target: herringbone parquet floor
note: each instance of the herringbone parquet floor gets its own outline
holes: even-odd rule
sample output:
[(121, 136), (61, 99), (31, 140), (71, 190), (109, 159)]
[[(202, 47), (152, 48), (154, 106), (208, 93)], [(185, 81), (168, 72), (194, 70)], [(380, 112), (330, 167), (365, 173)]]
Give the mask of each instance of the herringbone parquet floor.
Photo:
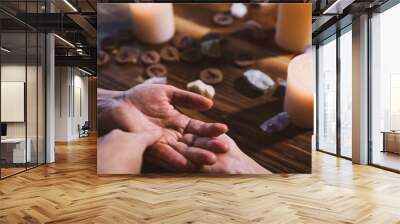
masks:
[(245, 176), (237, 177), (143, 177), (119, 176), (97, 177), (96, 172), (96, 146), (94, 138), (86, 138), (85, 140), (57, 145), (57, 163), (40, 167), (7, 179), (0, 181), (0, 223), (165, 223), (373, 223), (400, 223), (400, 175), (375, 168), (366, 166), (353, 165), (348, 161), (317, 152), (313, 153), (313, 175), (292, 175), (286, 176), (278, 175), (258, 177)]

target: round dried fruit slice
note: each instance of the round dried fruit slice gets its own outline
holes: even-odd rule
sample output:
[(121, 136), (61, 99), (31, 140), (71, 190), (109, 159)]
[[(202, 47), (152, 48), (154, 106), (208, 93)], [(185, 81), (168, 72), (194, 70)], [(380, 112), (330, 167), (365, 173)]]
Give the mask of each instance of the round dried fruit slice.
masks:
[(195, 40), (191, 37), (185, 34), (181, 33), (177, 33), (173, 38), (172, 40), (172, 44), (177, 48), (180, 49), (184, 49), (190, 47), (191, 47), (195, 44)]
[(116, 54), (114, 59), (115, 59), (116, 62), (120, 64), (126, 64), (130, 63), (135, 64), (138, 62), (138, 56), (139, 54), (137, 50), (133, 48), (129, 47), (123, 47), (119, 49), (119, 50)]
[(166, 46), (162, 48), (160, 52), (160, 57), (161, 55), (162, 60), (170, 62), (179, 61), (179, 51), (174, 47), (170, 46)]
[(151, 50), (152, 51), (147, 51), (141, 54), (141, 60), (144, 64), (149, 65), (159, 63), (160, 59), (160, 55), (155, 51)]
[(211, 84), (217, 84), (223, 81), (223, 74), (221, 70), (216, 68), (206, 68), (200, 72), (200, 78), (204, 83)]
[(160, 64), (153, 64), (155, 65), (151, 65), (146, 68), (146, 72), (147, 76), (152, 77), (163, 77), (167, 76), (167, 69), (164, 65)]
[(214, 23), (220, 26), (227, 26), (232, 24), (233, 22), (233, 17), (231, 15), (224, 13), (218, 13), (214, 15), (213, 20)]

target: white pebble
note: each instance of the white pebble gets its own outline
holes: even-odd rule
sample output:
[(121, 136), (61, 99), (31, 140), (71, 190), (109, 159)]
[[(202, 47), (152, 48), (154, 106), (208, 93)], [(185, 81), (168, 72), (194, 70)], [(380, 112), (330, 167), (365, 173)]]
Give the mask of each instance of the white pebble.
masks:
[(247, 13), (247, 8), (245, 4), (241, 3), (232, 3), (230, 10), (232, 16), (236, 17), (237, 18), (243, 18)]
[(267, 91), (275, 85), (275, 82), (266, 74), (260, 71), (260, 70), (251, 69), (244, 72), (244, 75), (247, 81), (257, 90), (262, 92), (266, 92)]
[(187, 89), (192, 92), (194, 92), (211, 99), (213, 98), (215, 94), (215, 90), (213, 87), (213, 86), (205, 84), (204, 82), (200, 80), (195, 80), (197, 81), (193, 81), (187, 84)]

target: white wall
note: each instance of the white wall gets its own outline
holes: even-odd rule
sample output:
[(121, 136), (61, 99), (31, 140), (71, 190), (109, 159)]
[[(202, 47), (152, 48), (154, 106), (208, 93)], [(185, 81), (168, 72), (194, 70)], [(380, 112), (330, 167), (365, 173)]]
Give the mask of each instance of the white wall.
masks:
[[(40, 163), (44, 162), (44, 150), (45, 145), (44, 138), (45, 133), (44, 128), (45, 123), (44, 118), (44, 88), (42, 69), (41, 67), (32, 66), (28, 65), (26, 68), (24, 64), (13, 63), (15, 64), (3, 64), (1, 67), (1, 82), (24, 82), (26, 85), (26, 107), (22, 106), (22, 114), (26, 112), (27, 120), (22, 122), (7, 122), (7, 138), (25, 138), (25, 134), (29, 140), (30, 146), (32, 153), (33, 162), (36, 162), (36, 158), (39, 158)], [(1, 108), (1, 110), (10, 110), (10, 108)], [(38, 149), (39, 156), (37, 157), (37, 151)]]
[(56, 85), (55, 98), (55, 141), (69, 141), (79, 138), (78, 125), (83, 125), (88, 119), (88, 78), (82, 75), (85, 75), (75, 68), (69, 67), (56, 67), (56, 80), (55, 87)]
[[(36, 86), (36, 80), (34, 80), (29, 76), (33, 73), (36, 77), (36, 67), (28, 65), (26, 69), (25, 65), (14, 64), (6, 64), (1, 66), (1, 81), (8, 82), (15, 81), (22, 82), (26, 82), (25, 77), (27, 68), (28, 75), (29, 87)], [(27, 102), (31, 108), (28, 110), (27, 117), (28, 122), (30, 122), (28, 125), (28, 129), (31, 127), (36, 131), (36, 123), (37, 117), (36, 113), (31, 113), (32, 110), (36, 111), (37, 101), (36, 96), (36, 88), (27, 88)], [(7, 124), (7, 137), (25, 137), (25, 122), (12, 122)], [(7, 108), (1, 108), (1, 110), (7, 110)], [(29, 133), (33, 133), (28, 130), (28, 137), (29, 137)], [(31, 124), (32, 121), (35, 124)]]
[(69, 126), (68, 121), (69, 113), (68, 108), (69, 110), (69, 96), (68, 96), (70, 80), (69, 72), (69, 68), (65, 67), (56, 67), (55, 70), (55, 114), (54, 112), (55, 118), (55, 141), (67, 141), (69, 138), (68, 134), (69, 132)]

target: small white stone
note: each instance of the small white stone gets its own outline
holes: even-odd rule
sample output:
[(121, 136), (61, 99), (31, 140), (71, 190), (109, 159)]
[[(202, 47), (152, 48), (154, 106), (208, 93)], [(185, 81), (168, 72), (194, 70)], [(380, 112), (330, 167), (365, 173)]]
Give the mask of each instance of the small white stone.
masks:
[(203, 81), (199, 80), (195, 80), (187, 84), (187, 89), (192, 92), (194, 92), (211, 99), (213, 98), (215, 94), (215, 90), (213, 87), (213, 86), (205, 84)]
[(245, 4), (241, 3), (232, 3), (230, 10), (232, 16), (236, 17), (237, 18), (243, 18), (247, 13), (247, 8)]
[(262, 92), (266, 92), (267, 91), (275, 85), (275, 82), (266, 74), (260, 71), (260, 70), (251, 69), (244, 72), (244, 75), (247, 81), (257, 90), (258, 90)]

